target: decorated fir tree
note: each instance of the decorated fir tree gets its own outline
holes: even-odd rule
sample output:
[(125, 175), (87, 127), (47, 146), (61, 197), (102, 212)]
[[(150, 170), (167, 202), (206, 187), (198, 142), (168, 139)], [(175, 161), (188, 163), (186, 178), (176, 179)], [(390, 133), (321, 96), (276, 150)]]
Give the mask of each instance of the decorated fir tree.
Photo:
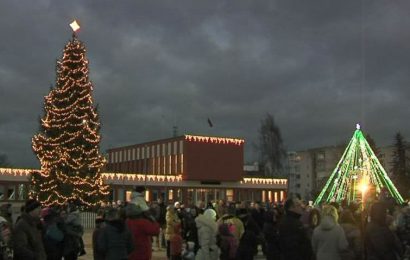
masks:
[(399, 203), (403, 203), (404, 200), (392, 182), (384, 169), (380, 163), (360, 129), (360, 125), (357, 125), (357, 129), (344, 152), (341, 159), (327, 181), (324, 187), (315, 201), (316, 206), (323, 202), (330, 202), (334, 201), (338, 202), (345, 201), (349, 203), (356, 201), (363, 201), (366, 195), (371, 191), (380, 195), (384, 195), (392, 197)]
[(101, 170), (105, 163), (105, 158), (101, 155), (99, 150), (100, 136), (99, 132), (100, 128), (99, 118), (92, 97), (93, 86), (89, 79), (88, 63), (85, 46), (76, 36), (76, 21), (71, 26), (74, 31), (72, 39), (66, 45), (61, 59), (57, 61), (56, 70), (56, 84), (45, 98), (44, 107), (45, 113), (40, 122), (40, 132), (34, 136), (32, 141), (33, 149), (41, 164), (41, 170), (36, 174), (32, 175), (32, 187), (30, 191), (31, 196), (41, 201), (44, 205), (63, 204), (71, 202), (77, 202), (87, 206), (93, 206), (99, 203), (108, 193), (108, 186), (104, 185), (101, 174)]

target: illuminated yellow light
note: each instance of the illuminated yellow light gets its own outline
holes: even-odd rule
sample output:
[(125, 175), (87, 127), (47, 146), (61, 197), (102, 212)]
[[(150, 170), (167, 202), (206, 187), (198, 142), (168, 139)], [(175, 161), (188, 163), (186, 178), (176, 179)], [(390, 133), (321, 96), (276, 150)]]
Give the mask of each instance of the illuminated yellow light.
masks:
[(366, 193), (369, 188), (369, 185), (365, 182), (361, 182), (363, 183), (360, 183), (358, 187), (359, 189), (362, 193), (362, 194)]
[(198, 142), (202, 142), (220, 144), (231, 144), (240, 145), (244, 144), (244, 140), (242, 139), (231, 138), (213, 137), (201, 136), (189, 135), (185, 135), (185, 140), (189, 141)]
[(70, 22), (70, 26), (74, 32), (75, 32), (80, 29), (80, 27), (76, 20), (74, 20), (71, 24)]

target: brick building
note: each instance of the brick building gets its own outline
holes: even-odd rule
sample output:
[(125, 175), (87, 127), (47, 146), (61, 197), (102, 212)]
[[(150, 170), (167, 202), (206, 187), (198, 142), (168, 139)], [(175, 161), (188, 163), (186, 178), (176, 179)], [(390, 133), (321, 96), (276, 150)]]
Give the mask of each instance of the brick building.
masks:
[(287, 179), (253, 178), (247, 178), (244, 174), (244, 139), (184, 135), (182, 136), (123, 147), (114, 148), (107, 151), (108, 161), (106, 169), (107, 177), (111, 175), (113, 181), (107, 180), (113, 187), (113, 199), (128, 199), (129, 186), (121, 183), (121, 179), (126, 178), (128, 184), (132, 175), (138, 173), (134, 184), (144, 184), (147, 188), (147, 200), (154, 200), (160, 197), (170, 200), (179, 200), (187, 203), (201, 200), (206, 202), (221, 199), (229, 201), (244, 200), (267, 201), (282, 201), (286, 197)]

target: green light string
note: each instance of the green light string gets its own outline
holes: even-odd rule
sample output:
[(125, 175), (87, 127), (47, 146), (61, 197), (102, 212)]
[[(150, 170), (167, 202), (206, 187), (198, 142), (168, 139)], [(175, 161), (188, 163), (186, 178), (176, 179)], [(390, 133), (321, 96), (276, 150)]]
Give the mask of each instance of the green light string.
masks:
[(338, 202), (347, 198), (349, 204), (355, 200), (357, 195), (357, 186), (358, 180), (365, 177), (368, 178), (371, 184), (375, 185), (377, 192), (380, 192), (383, 187), (387, 188), (391, 195), (395, 198), (397, 202), (402, 203), (403, 199), (392, 182), (368, 143), (361, 130), (358, 128), (354, 133), (352, 138), (349, 143), (337, 165), (313, 205), (319, 205), (322, 201), (329, 202), (335, 200)]

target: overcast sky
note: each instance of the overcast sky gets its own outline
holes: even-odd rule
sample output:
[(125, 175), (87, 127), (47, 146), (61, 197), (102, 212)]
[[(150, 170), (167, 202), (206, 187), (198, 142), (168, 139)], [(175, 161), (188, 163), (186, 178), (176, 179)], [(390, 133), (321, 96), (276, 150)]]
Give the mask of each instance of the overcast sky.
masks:
[[(354, 131), (356, 122), (362, 122), (363, 130), (371, 135), (379, 146), (393, 143), (394, 134), (400, 130), (406, 139), (410, 139), (410, 0), (314, 0), (227, 1), (219, 0), (194, 1), (190, 0), (137, 1), (133, 0), (109, 1), (1, 0), (0, 5), (0, 153), (6, 153), (14, 167), (37, 167), (38, 163), (31, 149), (31, 138), (39, 129), (39, 117), (43, 115), (43, 98), (55, 82), (55, 61), (62, 56), (63, 47), (71, 37), (71, 28), (67, 25), (76, 17), (82, 27), (78, 37), (85, 43), (90, 64), (90, 77), (94, 84), (94, 99), (99, 105), (102, 128), (102, 150), (115, 147), (171, 137), (173, 125), (177, 125), (179, 133), (245, 138), (246, 161), (253, 161), (255, 157), (252, 144), (256, 142), (259, 123), (266, 113), (271, 113), (281, 130), (286, 147), (291, 151), (348, 142)], [(208, 116), (215, 126), (211, 129), (207, 122)]]

